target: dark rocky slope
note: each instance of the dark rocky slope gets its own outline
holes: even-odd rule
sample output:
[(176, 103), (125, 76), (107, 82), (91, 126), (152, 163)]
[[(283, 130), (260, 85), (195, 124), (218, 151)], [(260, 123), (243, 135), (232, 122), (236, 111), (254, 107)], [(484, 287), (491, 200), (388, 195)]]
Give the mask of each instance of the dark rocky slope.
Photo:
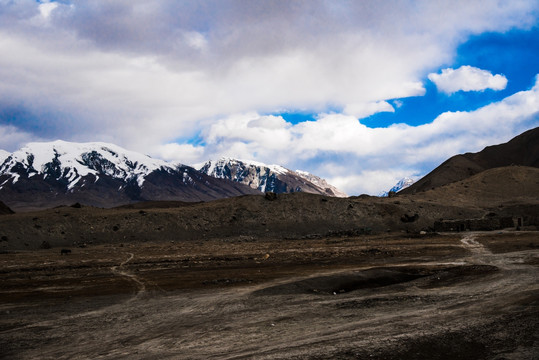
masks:
[(506, 143), (487, 147), (478, 153), (469, 153), (453, 156), (424, 177), (409, 187), (401, 191), (402, 194), (410, 194), (429, 190), (447, 184), (460, 181), (485, 170), (500, 167), (515, 165), (534, 167), (539, 167), (539, 127), (538, 127), (525, 132)]
[(432, 230), (434, 223), (441, 219), (474, 219), (489, 216), (518, 216), (526, 219), (525, 225), (538, 225), (539, 201), (539, 169), (530, 167), (505, 167), (485, 171), (461, 182), (449, 184), (433, 190), (412, 195), (401, 195), (391, 198), (384, 198), (364, 196), (344, 199), (303, 193), (243, 196), (207, 202), (187, 204), (183, 202), (143, 203), (111, 209), (62, 207), (39, 212), (23, 213), (0, 217), (0, 236), (6, 236), (10, 241), (2, 245), (5, 249), (38, 248), (44, 240), (54, 246), (76, 246), (86, 243), (119, 243), (143, 241), (202, 241), (206, 239), (225, 239), (230, 238), (254, 241), (265, 238), (289, 240), (401, 231), (413, 234)]

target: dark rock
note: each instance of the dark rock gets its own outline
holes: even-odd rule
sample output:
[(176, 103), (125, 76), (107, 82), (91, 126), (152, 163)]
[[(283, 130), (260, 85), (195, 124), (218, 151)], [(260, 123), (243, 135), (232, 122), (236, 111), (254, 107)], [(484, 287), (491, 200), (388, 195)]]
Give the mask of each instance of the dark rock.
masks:
[(416, 221), (419, 217), (419, 215), (417, 213), (412, 216), (408, 215), (409, 214), (404, 214), (401, 218), (400, 220), (405, 223), (411, 223)]

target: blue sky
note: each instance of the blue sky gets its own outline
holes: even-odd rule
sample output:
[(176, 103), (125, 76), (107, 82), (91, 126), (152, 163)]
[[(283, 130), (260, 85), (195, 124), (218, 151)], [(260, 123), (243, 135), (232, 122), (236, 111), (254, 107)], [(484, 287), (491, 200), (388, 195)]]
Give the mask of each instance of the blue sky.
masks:
[(447, 94), (438, 92), (436, 86), (425, 77), (425, 84), (426, 92), (424, 96), (413, 97), (406, 99), (396, 99), (403, 104), (393, 113), (382, 112), (361, 120), (364, 124), (370, 127), (384, 127), (396, 122), (401, 122), (411, 125), (419, 125), (431, 122), (439, 114), (446, 111), (471, 111), (502, 99), (516, 92), (532, 88), (535, 83), (535, 75), (539, 73), (539, 28), (534, 27), (529, 30), (512, 30), (505, 33), (487, 33), (473, 36), (457, 48), (455, 61), (444, 65), (447, 67), (456, 68), (466, 65), (488, 70), (496, 74), (502, 74), (509, 80), (504, 90), (463, 91), (447, 96)]
[(421, 177), (453, 154), (480, 150), (485, 146), (506, 141), (529, 128), (539, 126), (539, 21), (539, 2), (522, 0), (508, 2), (490, 1), (295, 1), (209, 0), (193, 2), (162, 1), (66, 1), (0, 0), (0, 148), (11, 152), (31, 141), (104, 141), (170, 161), (193, 164), (225, 156), (278, 164), (315, 173), (353, 196), (362, 193), (376, 194), (389, 188), (403, 177)]

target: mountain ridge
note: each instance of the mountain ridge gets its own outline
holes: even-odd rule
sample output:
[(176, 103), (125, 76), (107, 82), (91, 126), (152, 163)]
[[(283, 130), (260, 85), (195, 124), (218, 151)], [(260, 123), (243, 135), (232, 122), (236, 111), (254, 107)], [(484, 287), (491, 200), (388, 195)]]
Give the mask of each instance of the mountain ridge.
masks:
[(299, 170), (293, 171), (279, 165), (269, 165), (254, 161), (244, 160), (229, 158), (222, 158), (216, 161), (209, 160), (200, 167), (199, 171), (211, 176), (218, 178), (227, 179), (247, 185), (262, 192), (286, 193), (295, 192), (304, 192), (322, 195), (341, 197), (347, 197), (346, 194), (330, 184), (324, 179), (304, 171)]
[(140, 201), (156, 200), (207, 201), (226, 197), (260, 193), (247, 186), (224, 179), (216, 179), (201, 173), (191, 167), (181, 164), (173, 164), (121, 148), (117, 145), (97, 142), (87, 143), (75, 143), (58, 140), (53, 142), (41, 143), (32, 143), (8, 155), (0, 165), (0, 197), (4, 203), (15, 210), (24, 209), (36, 209), (79, 202), (94, 206), (109, 207)]
[(416, 182), (411, 186), (399, 192), (401, 194), (410, 194), (427, 191), (444, 185), (462, 180), (486, 170), (499, 167), (515, 165), (535, 167), (539, 167), (539, 126), (520, 134), (505, 143), (485, 147), (482, 151), (475, 153), (468, 153), (456, 155), (448, 159), (425, 176)]
[(132, 151), (110, 143), (98, 142), (79, 143), (57, 140), (50, 142), (32, 142), (12, 153), (0, 150), (0, 199), (16, 211), (35, 210), (77, 202), (100, 207), (113, 207), (141, 201), (206, 201), (229, 197), (267, 192), (305, 192), (330, 196), (348, 196), (318, 176), (302, 171), (293, 171), (278, 165), (268, 165), (254, 161), (228, 159), (215, 162), (207, 161), (201, 170), (179, 163), (171, 163)]

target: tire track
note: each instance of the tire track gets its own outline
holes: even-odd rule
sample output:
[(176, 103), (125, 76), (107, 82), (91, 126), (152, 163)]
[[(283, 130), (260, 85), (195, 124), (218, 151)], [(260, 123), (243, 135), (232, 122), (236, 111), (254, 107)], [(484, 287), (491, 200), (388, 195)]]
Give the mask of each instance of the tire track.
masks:
[(137, 290), (136, 294), (130, 301), (134, 300), (146, 292), (146, 285), (134, 274), (123, 269), (124, 266), (131, 261), (134, 257), (134, 253), (128, 253), (129, 257), (119, 265), (111, 267), (111, 271), (116, 275), (124, 277), (136, 284)]
[(82, 312), (77, 314), (59, 317), (59, 318), (35, 322), (16, 327), (5, 331), (1, 331), (0, 334), (12, 333), (24, 329), (29, 329), (39, 327), (50, 326), (67, 321), (73, 321), (74, 319), (87, 318), (97, 318), (106, 314), (112, 314), (118, 312), (119, 308), (123, 307), (127, 304), (132, 302), (137, 299), (146, 292), (146, 286), (137, 276), (123, 269), (122, 268), (134, 258), (134, 253), (128, 253), (129, 257), (118, 265), (110, 267), (113, 274), (119, 276), (124, 277), (136, 284), (137, 289), (136, 294), (125, 302), (104, 307), (100, 309)]
[(476, 240), (477, 234), (472, 233), (466, 235), (460, 240), (464, 247), (472, 252), (472, 254), (477, 255), (483, 256), (492, 255), (492, 252), (489, 250), (483, 245), (477, 241)]

